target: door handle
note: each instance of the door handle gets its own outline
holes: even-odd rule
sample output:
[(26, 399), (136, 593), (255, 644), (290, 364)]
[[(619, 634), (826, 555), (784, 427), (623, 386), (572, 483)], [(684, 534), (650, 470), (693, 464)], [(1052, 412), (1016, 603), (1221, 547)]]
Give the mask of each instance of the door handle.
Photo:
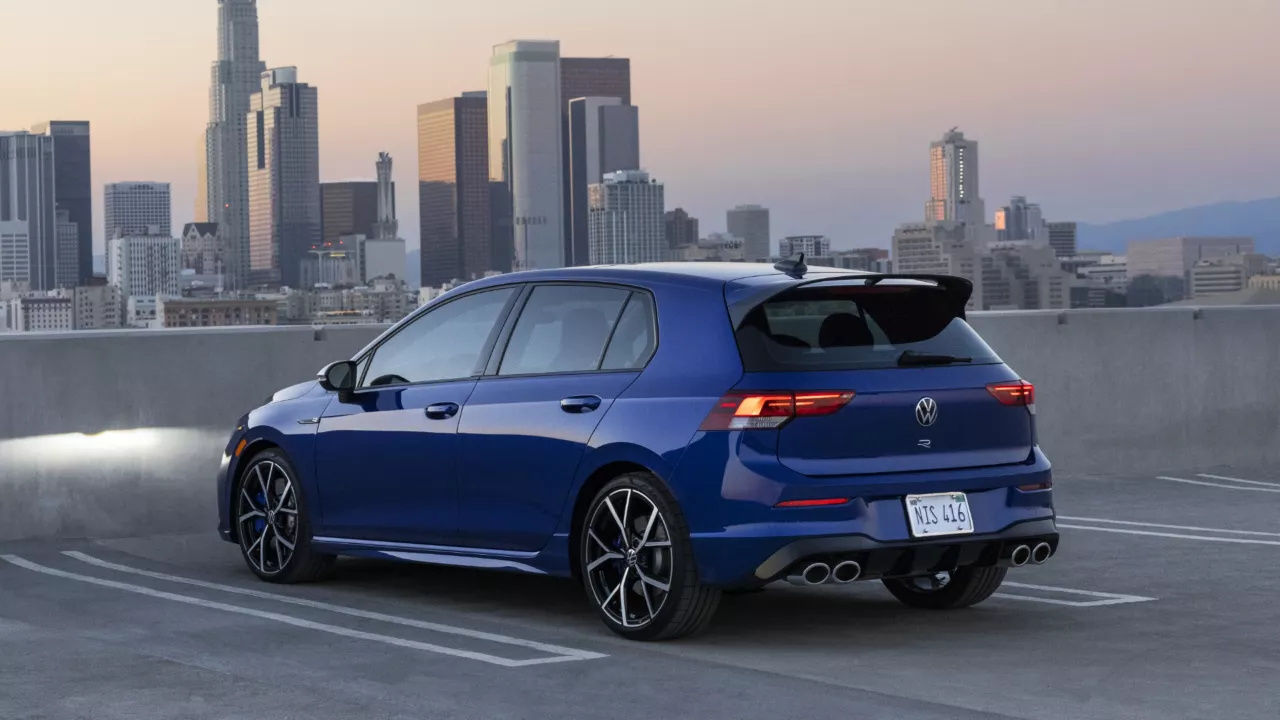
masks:
[(429, 405), (425, 410), (426, 416), (431, 419), (440, 420), (451, 418), (459, 412), (459, 404), (450, 402)]
[(578, 414), (591, 412), (599, 408), (602, 402), (600, 397), (592, 395), (582, 396), (568, 397), (561, 400), (561, 409), (566, 412)]

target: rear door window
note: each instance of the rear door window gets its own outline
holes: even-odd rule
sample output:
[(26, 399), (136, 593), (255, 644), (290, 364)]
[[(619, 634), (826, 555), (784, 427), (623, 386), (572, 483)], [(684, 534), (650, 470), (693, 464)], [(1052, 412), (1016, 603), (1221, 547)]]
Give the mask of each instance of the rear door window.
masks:
[(625, 289), (590, 285), (545, 285), (534, 288), (515, 326), (497, 374), (502, 376), (594, 371), (599, 369), (608, 343), (631, 292)]
[(954, 308), (944, 289), (917, 282), (887, 283), (870, 286), (861, 281), (835, 281), (802, 286), (774, 296), (749, 312), (736, 333), (746, 371), (838, 370), (897, 367), (903, 355), (942, 355), (968, 359), (966, 364), (991, 364), (1001, 362), (994, 352), (962, 318), (956, 316)]

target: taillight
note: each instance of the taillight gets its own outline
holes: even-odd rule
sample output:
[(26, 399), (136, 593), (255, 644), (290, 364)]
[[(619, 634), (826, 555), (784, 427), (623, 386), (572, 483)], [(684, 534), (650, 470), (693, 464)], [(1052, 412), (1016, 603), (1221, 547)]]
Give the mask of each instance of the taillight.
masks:
[(853, 391), (805, 392), (770, 392), (731, 392), (721, 397), (701, 425), (700, 430), (777, 429), (795, 416), (817, 416), (833, 414), (849, 402), (855, 395)]
[(987, 385), (987, 390), (1002, 404), (1010, 406), (1034, 406), (1034, 385), (1023, 380), (1018, 380), (1011, 382), (995, 383)]

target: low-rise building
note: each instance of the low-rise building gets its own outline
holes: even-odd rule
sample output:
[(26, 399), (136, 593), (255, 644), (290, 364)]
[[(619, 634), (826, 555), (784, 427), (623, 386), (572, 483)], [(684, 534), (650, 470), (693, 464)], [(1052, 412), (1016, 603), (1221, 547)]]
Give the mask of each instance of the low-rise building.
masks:
[(820, 235), (787, 236), (779, 241), (779, 255), (783, 258), (790, 258), (802, 253), (808, 257), (831, 256), (831, 242), (828, 237)]
[(120, 288), (106, 283), (104, 279), (99, 278), (93, 284), (76, 287), (73, 292), (74, 318), (74, 328), (78, 330), (115, 329), (124, 327), (126, 323), (126, 306), (125, 297)]
[(5, 326), (9, 331), (20, 332), (49, 331), (69, 331), (74, 329), (74, 300), (67, 291), (54, 291), (49, 293), (11, 298), (5, 304)]
[(745, 260), (745, 240), (729, 233), (713, 233), (704, 238), (699, 240), (695, 243), (677, 246), (670, 251), (670, 258), (675, 261), (698, 262), (716, 261), (721, 262), (741, 262)]
[(214, 327), (262, 325), (277, 325), (277, 304), (274, 300), (244, 299), (204, 299), (161, 297), (156, 302), (156, 315), (161, 326), (167, 328)]

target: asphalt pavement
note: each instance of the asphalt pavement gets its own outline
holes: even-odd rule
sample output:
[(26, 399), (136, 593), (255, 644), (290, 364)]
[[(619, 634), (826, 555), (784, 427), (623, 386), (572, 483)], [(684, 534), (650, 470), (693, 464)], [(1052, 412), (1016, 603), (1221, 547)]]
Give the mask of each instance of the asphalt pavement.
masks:
[(1059, 554), (1044, 566), (1012, 570), (997, 596), (976, 608), (951, 612), (914, 611), (898, 604), (878, 582), (804, 589), (776, 583), (762, 592), (727, 597), (707, 634), (666, 643), (637, 644), (614, 637), (593, 615), (580, 588), (569, 581), (504, 573), (345, 559), (333, 580), (311, 586), (276, 586), (255, 581), (233, 547), (217, 540), (213, 532), (103, 540), (0, 544), (0, 718), (170, 719), (175, 718), (838, 718), (1101, 718), (1278, 718), (1280, 707), (1280, 471), (1221, 467), (1101, 476), (1058, 475), (1055, 493), (1063, 541)]

